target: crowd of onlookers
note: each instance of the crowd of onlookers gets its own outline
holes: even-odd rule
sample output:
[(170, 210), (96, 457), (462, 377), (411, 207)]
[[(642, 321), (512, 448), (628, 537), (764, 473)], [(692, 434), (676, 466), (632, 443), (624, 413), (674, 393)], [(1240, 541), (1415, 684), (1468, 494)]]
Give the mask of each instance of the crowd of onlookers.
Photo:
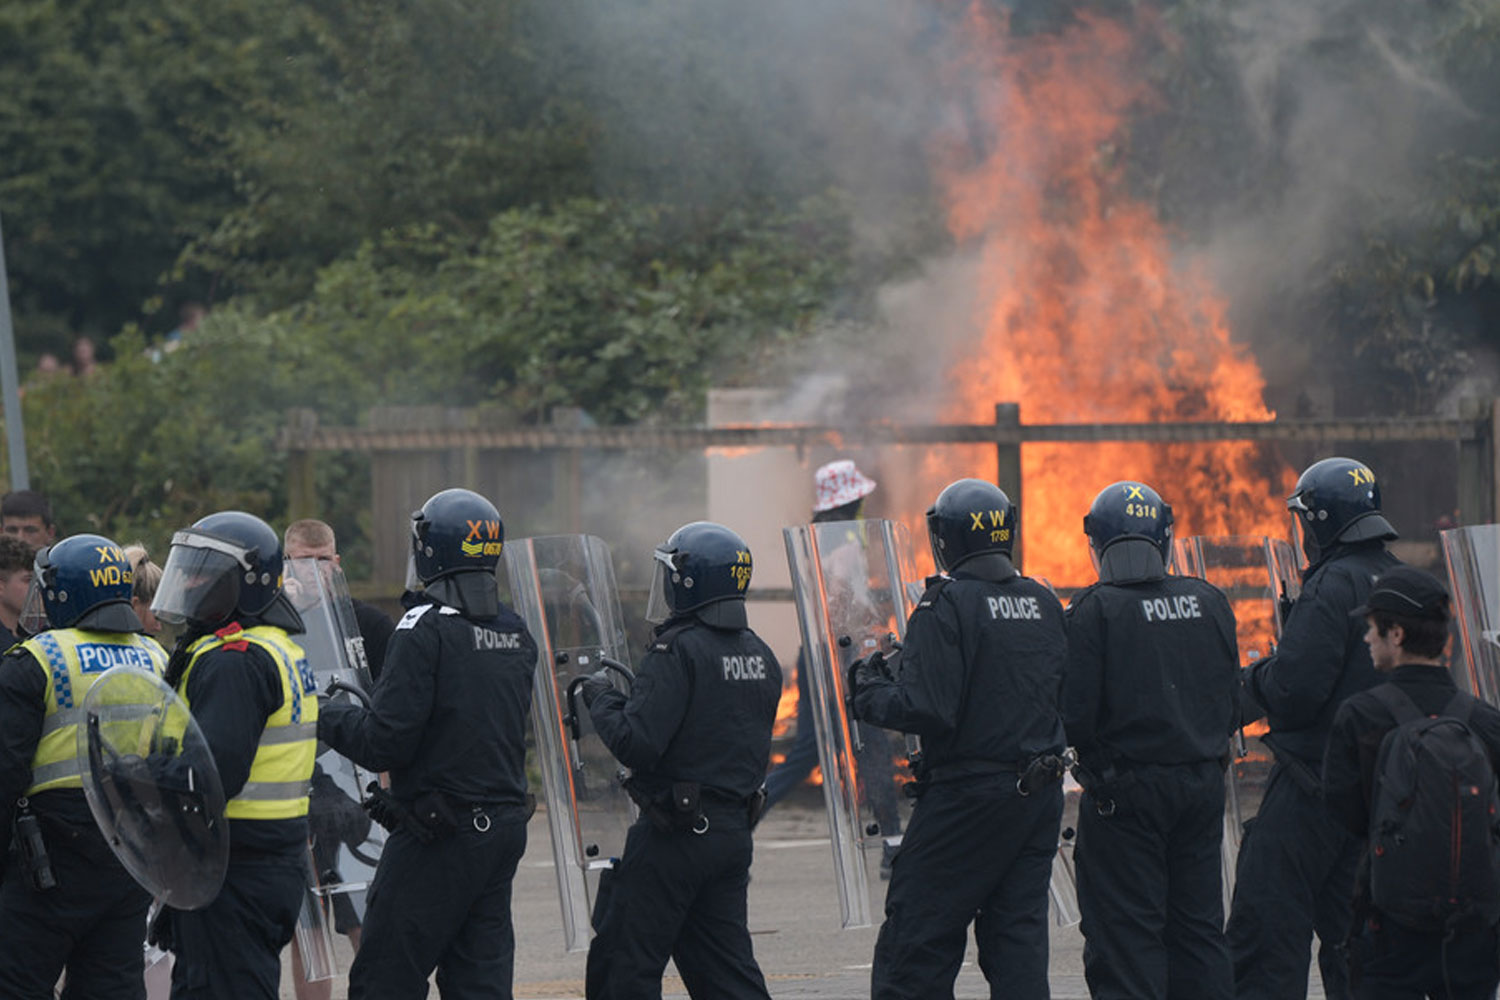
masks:
[[(33, 576), (34, 562), (37, 550), (58, 540), (49, 500), (41, 493), (33, 490), (17, 490), (0, 497), (0, 651), (6, 650), (21, 638), (18, 627)], [(150, 611), (150, 604), (162, 575), (161, 568), (150, 560), (148, 551), (142, 543), (135, 543), (125, 547), (124, 552), (134, 572), (133, 607), (151, 635), (159, 634), (162, 628)]]
[[(44, 351), (38, 356), (35, 372), (38, 377), (49, 377), (61, 374), (69, 374), (82, 378), (92, 375), (100, 368), (95, 341), (89, 335), (80, 335), (72, 343), (69, 362), (65, 363), (55, 351)], [(147, 348), (146, 354), (154, 361), (158, 361), (181, 346), (186, 336), (197, 329), (207, 314), (207, 308), (194, 300), (180, 306), (177, 326)]]

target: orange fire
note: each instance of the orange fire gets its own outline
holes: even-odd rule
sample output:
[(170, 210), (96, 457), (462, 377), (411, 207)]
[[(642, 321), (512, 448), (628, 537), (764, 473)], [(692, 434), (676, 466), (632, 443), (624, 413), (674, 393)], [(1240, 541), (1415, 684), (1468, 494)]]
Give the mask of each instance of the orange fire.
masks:
[[(1019, 402), (1023, 420), (1035, 423), (1229, 421), (1269, 421), (1261, 372), (1245, 348), (1231, 341), (1223, 304), (1199, 270), (1175, 261), (1167, 232), (1148, 206), (1127, 192), (1122, 167), (1128, 114), (1152, 96), (1134, 66), (1143, 29), (1089, 16), (1059, 33), (1020, 37), (976, 3), (970, 13), (970, 69), (987, 84), (968, 98), (972, 110), (986, 125), (981, 143), (970, 133), (946, 143), (938, 155), (951, 232), (981, 263), (980, 336), (952, 366), (951, 422), (989, 422), (996, 401)], [(1290, 469), (1257, 444), (1231, 442), (1206, 444), (1028, 444), (1022, 450), (1021, 522), (1027, 571), (1068, 587), (1094, 579), (1080, 522), (1098, 489), (1122, 478), (1151, 482), (1175, 509), (1178, 534), (1285, 534), (1286, 520), (1275, 491), (1289, 482)], [(933, 481), (963, 475), (993, 476), (993, 464), (980, 468), (951, 462), (928, 470)]]

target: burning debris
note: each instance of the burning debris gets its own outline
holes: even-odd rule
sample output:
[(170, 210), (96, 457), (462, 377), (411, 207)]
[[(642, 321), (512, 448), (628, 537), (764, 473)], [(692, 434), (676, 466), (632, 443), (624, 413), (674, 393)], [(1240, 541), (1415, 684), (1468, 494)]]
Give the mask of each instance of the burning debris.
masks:
[[(1137, 71), (1142, 30), (1089, 16), (1055, 34), (1018, 37), (976, 5), (971, 12), (966, 79), (984, 81), (971, 98), (967, 128), (949, 135), (938, 153), (951, 233), (980, 263), (973, 338), (952, 361), (943, 418), (958, 422), (988, 421), (996, 401), (1018, 401), (1024, 418), (1038, 422), (1264, 421), (1275, 417), (1264, 403), (1264, 378), (1248, 350), (1230, 337), (1224, 303), (1193, 263), (1175, 260), (1169, 234), (1146, 202), (1130, 195), (1124, 180), (1122, 143), (1129, 113), (1153, 97)], [(1023, 448), (1022, 528), (1027, 543), (1027, 571), (1070, 586), (1093, 578), (1079, 520), (1100, 485), (1128, 476), (1157, 484), (1177, 511), (1180, 534), (1285, 533), (1276, 493), (1292, 471), (1261, 446), (1249, 443), (1159, 446), (1104, 442), (1088, 447), (1036, 443)], [(935, 457), (923, 477), (937, 486), (958, 475), (991, 474)]]

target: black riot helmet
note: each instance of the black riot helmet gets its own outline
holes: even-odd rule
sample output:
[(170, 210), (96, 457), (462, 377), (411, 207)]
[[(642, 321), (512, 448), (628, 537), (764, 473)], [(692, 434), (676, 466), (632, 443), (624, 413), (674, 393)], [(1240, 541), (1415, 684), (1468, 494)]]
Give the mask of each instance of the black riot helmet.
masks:
[(131, 565), (118, 545), (111, 540), (95, 534), (78, 534), (36, 552), (32, 582), (18, 623), (29, 633), (35, 634), (50, 628), (62, 629), (75, 627), (104, 632), (138, 632), (143, 627), (131, 604), (134, 577)]
[(966, 561), (978, 556), (996, 554), (1010, 558), (1018, 530), (1018, 517), (1015, 505), (997, 485), (983, 480), (969, 478), (957, 480), (943, 489), (926, 515), (932, 553), (937, 567), (944, 572), (952, 572)]
[(282, 595), (283, 555), (279, 536), (263, 519), (242, 511), (224, 511), (202, 518), (187, 529), (175, 532), (152, 607), (153, 614), (169, 624), (189, 623), (201, 627), (214, 627), (238, 615), (263, 618), (279, 601), (299, 632), (300, 620)]
[(1332, 457), (1315, 462), (1300, 475), (1292, 495), (1287, 499), (1287, 508), (1292, 513), (1293, 532), (1310, 562), (1316, 562), (1323, 553), (1339, 542), (1348, 543), (1377, 539), (1388, 540), (1397, 538), (1398, 534), (1381, 512), (1379, 486), (1372, 471), (1360, 461), (1342, 457)]
[(752, 561), (749, 547), (739, 535), (721, 524), (699, 521), (682, 526), (653, 551), (654, 571), (646, 618), (658, 624), (676, 615), (695, 611), (706, 622), (724, 627), (744, 627), (745, 619), (743, 601), (752, 575)]
[(1172, 509), (1151, 486), (1135, 481), (1120, 481), (1107, 486), (1097, 495), (1084, 519), (1084, 530), (1089, 540), (1091, 554), (1102, 581), (1117, 583), (1141, 582), (1164, 578), (1171, 559), (1173, 519)]
[(504, 540), (504, 526), (496, 507), (487, 499), (472, 490), (454, 488), (441, 491), (428, 499), (419, 510), (412, 514), (412, 552), (416, 575), (423, 585), (452, 574), (470, 571), (482, 571), (493, 574), (498, 564)]

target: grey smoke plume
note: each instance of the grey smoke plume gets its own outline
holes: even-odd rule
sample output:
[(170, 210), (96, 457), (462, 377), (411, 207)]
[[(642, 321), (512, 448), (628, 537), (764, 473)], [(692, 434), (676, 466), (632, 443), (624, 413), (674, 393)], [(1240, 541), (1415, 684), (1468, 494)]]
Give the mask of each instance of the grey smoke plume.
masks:
[[(1268, 380), (1268, 403), (1287, 414), (1299, 398), (1339, 374), (1318, 362), (1331, 326), (1325, 311), (1326, 277), (1335, 261), (1357, 256), (1371, 223), (1403, 224), (1439, 150), (1467, 150), (1479, 116), (1446, 81), (1432, 27), (1442, 11), (1395, 0), (1221, 0), (1207, 3), (1163, 5), (1162, 23), (1198, 53), (1198, 62), (1164, 74), (1167, 47), (1141, 58), (1140, 73), (1157, 89), (1181, 87), (1164, 110), (1142, 108), (1136, 142), (1099, 151), (1101, 159), (1122, 157), (1138, 196), (1162, 207), (1183, 261), (1207, 266), (1238, 341), (1252, 345)], [(784, 194), (813, 177), (854, 194), (856, 235), (863, 245), (882, 246), (910, 225), (912, 205), (941, 209), (931, 170), (937, 145), (982, 149), (996, 140), (983, 121), (1011, 97), (965, 59), (964, 5), (911, 0), (635, 0), (578, 6), (559, 0), (555, 29), (579, 40), (579, 80), (613, 102), (597, 170), (601, 189), (704, 202), (744, 193)], [(988, 284), (1006, 277), (986, 272), (971, 246), (937, 253), (882, 290), (872, 307), (840, 316), (772, 375), (792, 385), (774, 419), (839, 424), (874, 419), (938, 423), (955, 365), (977, 342), (983, 328), (978, 312)], [(1061, 4), (1018, 4), (1021, 33), (1058, 31)], [(1109, 357), (1087, 357), (1078, 364), (1110, 365)], [(1314, 408), (1335, 405), (1314, 391)]]
[(1235, 329), (1254, 344), (1272, 385), (1291, 386), (1307, 377), (1318, 339), (1306, 316), (1313, 282), (1336, 258), (1356, 255), (1362, 234), (1381, 222), (1407, 223), (1405, 216), (1430, 179), (1424, 172), (1439, 150), (1462, 150), (1479, 117), (1436, 71), (1429, 24), (1413, 22), (1409, 5), (1354, 4), (1340, 0), (1256, 0), (1231, 13), (1233, 40), (1226, 48), (1246, 109), (1242, 147), (1247, 162), (1256, 164), (1261, 176), (1251, 177), (1243, 196), (1214, 210), (1198, 240), (1230, 302)]

